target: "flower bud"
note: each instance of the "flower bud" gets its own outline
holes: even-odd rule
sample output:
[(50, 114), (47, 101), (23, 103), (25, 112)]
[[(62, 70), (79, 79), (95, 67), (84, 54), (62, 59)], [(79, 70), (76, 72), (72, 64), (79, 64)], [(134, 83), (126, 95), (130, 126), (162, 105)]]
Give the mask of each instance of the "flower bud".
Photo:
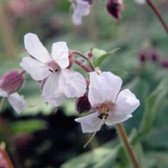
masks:
[(156, 50), (152, 50), (151, 53), (150, 57), (151, 61), (156, 62), (159, 60), (159, 54)]
[(85, 95), (77, 99), (76, 104), (76, 108), (79, 113), (85, 112), (90, 110), (91, 108), (90, 101), (89, 103), (88, 96)]
[(0, 87), (1, 89), (9, 94), (16, 92), (22, 87), (24, 80), (23, 73), (20, 72), (16, 70), (14, 70), (9, 72), (8, 72), (3, 75), (0, 79)]
[(161, 67), (168, 69), (168, 59), (163, 59), (165, 60), (162, 60), (160, 64), (161, 64)]
[(147, 61), (149, 57), (148, 58), (149, 54), (147, 51), (141, 51), (138, 56), (141, 63), (143, 63)]
[(107, 4), (106, 5), (107, 10), (112, 17), (116, 20), (119, 20), (121, 17), (121, 13), (123, 9), (123, 5), (124, 7), (123, 2), (122, 0), (108, 0)]

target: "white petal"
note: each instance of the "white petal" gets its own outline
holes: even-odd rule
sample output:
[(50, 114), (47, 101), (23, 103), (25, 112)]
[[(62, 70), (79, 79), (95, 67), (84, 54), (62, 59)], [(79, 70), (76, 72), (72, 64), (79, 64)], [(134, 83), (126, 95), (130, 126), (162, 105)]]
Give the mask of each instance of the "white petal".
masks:
[(69, 63), (69, 57), (68, 59), (69, 52), (66, 42), (57, 42), (53, 44), (52, 49), (52, 54), (51, 54), (53, 58), (56, 62), (61, 68), (62, 69), (66, 69), (64, 68), (68, 67)]
[(31, 33), (27, 33), (24, 37), (24, 42), (25, 48), (30, 55), (38, 60), (39, 60), (44, 63), (45, 63), (51, 59), (48, 52), (41, 42), (36, 34)]
[(77, 25), (80, 25), (82, 22), (82, 18), (83, 16), (87, 16), (90, 12), (90, 6), (89, 2), (85, 1), (83, 1), (79, 0), (81, 1), (77, 1), (71, 5), (74, 5), (72, 6), (74, 10), (72, 18), (73, 19), (73, 23)]
[(0, 88), (0, 97), (7, 97), (8, 95), (8, 93), (4, 91), (4, 90)]
[(48, 67), (37, 60), (34, 59), (30, 57), (24, 57), (21, 62), (20, 65), (23, 69), (29, 73), (34, 80), (42, 80), (44, 79), (52, 73), (50, 72)]
[(67, 97), (79, 97), (83, 96), (86, 91), (86, 82), (83, 76), (78, 72), (73, 71), (66, 69), (61, 71), (60, 79), (61, 85), (63, 89), (64, 93)]
[(101, 119), (98, 117), (99, 113), (98, 112), (94, 112), (94, 113), (88, 115), (80, 118), (75, 119), (75, 121), (80, 123), (82, 128), (83, 133), (91, 133), (97, 131), (99, 131), (101, 127), (104, 123), (101, 123)]
[(20, 113), (25, 111), (26, 109), (26, 105), (27, 107), (26, 101), (25, 101), (23, 96), (21, 96), (17, 93), (12, 93), (14, 94), (9, 95), (8, 100), (10, 104), (14, 109), (16, 112)]
[(104, 72), (100, 74), (98, 74), (95, 72), (91, 72), (90, 75), (90, 79), (89, 92), (88, 97), (91, 104), (94, 107), (98, 105), (108, 101), (113, 102), (115, 102), (115, 100), (120, 89), (122, 84), (122, 82), (121, 78), (117, 76), (110, 72)]
[(140, 5), (143, 5), (147, 2), (144, 0), (135, 0), (136, 3)]
[(105, 121), (105, 124), (109, 126), (117, 124), (125, 121), (131, 117), (133, 116), (131, 114), (125, 115), (119, 115), (113, 114), (109, 114), (109, 115)]
[(128, 89), (123, 89), (125, 90), (122, 90), (119, 94), (115, 104), (116, 104), (115, 113), (117, 113), (119, 115), (124, 115), (131, 114), (140, 104), (140, 102), (132, 92)]
[(66, 98), (66, 96), (64, 95), (62, 86), (60, 84), (60, 74), (58, 73), (54, 73), (50, 75), (47, 79), (43, 86), (42, 91), (42, 95), (44, 99), (44, 100), (53, 105), (56, 106), (60, 105)]

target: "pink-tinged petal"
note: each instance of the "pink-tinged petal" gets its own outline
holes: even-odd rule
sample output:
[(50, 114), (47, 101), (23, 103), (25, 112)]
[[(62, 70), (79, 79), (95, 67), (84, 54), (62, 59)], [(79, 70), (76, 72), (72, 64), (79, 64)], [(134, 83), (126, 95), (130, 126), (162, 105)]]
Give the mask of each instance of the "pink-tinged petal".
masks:
[(8, 93), (4, 91), (4, 90), (0, 88), (0, 97), (7, 97), (8, 95)]
[(51, 74), (51, 72), (50, 72), (48, 67), (37, 60), (34, 59), (30, 57), (24, 57), (21, 62), (20, 65), (24, 70), (30, 74), (33, 79), (39, 81), (39, 80), (43, 80)]
[(51, 54), (53, 59), (54, 59), (57, 64), (62, 68), (60, 69), (66, 69), (64, 68), (68, 67), (69, 63), (69, 57), (68, 59), (69, 52), (66, 42), (57, 42), (53, 44), (52, 49), (52, 54)]
[(60, 74), (58, 73), (54, 73), (50, 75), (45, 82), (42, 89), (42, 96), (46, 102), (50, 103), (52, 105), (57, 106), (63, 103), (63, 102), (66, 98), (65, 94), (64, 96), (63, 88), (60, 83)]
[(61, 85), (63, 89), (64, 93), (67, 97), (79, 97), (83, 96), (86, 91), (86, 81), (82, 75), (78, 72), (73, 71), (66, 69), (61, 71), (60, 79)]
[(94, 112), (94, 113), (88, 115), (80, 118), (75, 119), (75, 121), (80, 123), (81, 124), (82, 132), (85, 133), (91, 133), (97, 131), (99, 131), (102, 126), (104, 123), (101, 123), (101, 119), (97, 116), (99, 116), (99, 113), (98, 112)]
[(95, 72), (91, 72), (90, 75), (89, 93), (88, 95), (89, 99), (90, 102), (93, 107), (95, 107), (105, 102), (115, 102), (117, 96), (120, 90), (122, 83), (122, 82), (121, 78), (117, 76), (110, 72), (105, 72), (98, 74)]
[(36, 34), (31, 33), (27, 33), (24, 37), (24, 42), (25, 48), (30, 55), (43, 63), (45, 63), (49, 61), (50, 60), (51, 60), (50, 56), (48, 52), (41, 42)]
[(72, 6), (74, 10), (72, 18), (73, 19), (73, 23), (77, 25), (80, 25), (82, 22), (82, 18), (83, 16), (87, 16), (90, 12), (90, 3), (86, 1), (79, 0), (72, 4)]
[(105, 121), (105, 124), (109, 126), (124, 122), (125, 121), (131, 117), (133, 116), (131, 114), (125, 115), (117, 115), (112, 113), (110, 114), (109, 115)]
[(26, 102), (23, 96), (21, 96), (17, 93), (12, 93), (14, 94), (9, 95), (8, 100), (10, 104), (14, 109), (17, 113), (20, 113), (25, 111), (27, 106)]
[(134, 111), (135, 111), (140, 104), (140, 102), (132, 92), (128, 89), (123, 89), (125, 90), (122, 90), (119, 94), (115, 104), (116, 104), (115, 111), (116, 114), (119, 115), (125, 115), (130, 114)]

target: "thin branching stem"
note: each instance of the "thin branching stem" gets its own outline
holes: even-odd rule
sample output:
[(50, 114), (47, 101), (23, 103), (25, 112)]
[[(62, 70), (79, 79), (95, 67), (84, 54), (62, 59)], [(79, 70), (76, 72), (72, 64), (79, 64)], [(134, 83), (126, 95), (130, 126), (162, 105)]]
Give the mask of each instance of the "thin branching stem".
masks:
[(155, 6), (151, 0), (146, 0), (146, 1), (148, 5), (152, 10), (154, 13), (158, 18), (161, 24), (165, 30), (168, 35), (168, 26), (164, 20), (156, 6)]
[(124, 126), (120, 123), (121, 124), (117, 124), (116, 127), (120, 138), (123, 144), (125, 151), (126, 151), (129, 158), (134, 168), (140, 168), (140, 167), (137, 160), (135, 155), (129, 142), (128, 139)]

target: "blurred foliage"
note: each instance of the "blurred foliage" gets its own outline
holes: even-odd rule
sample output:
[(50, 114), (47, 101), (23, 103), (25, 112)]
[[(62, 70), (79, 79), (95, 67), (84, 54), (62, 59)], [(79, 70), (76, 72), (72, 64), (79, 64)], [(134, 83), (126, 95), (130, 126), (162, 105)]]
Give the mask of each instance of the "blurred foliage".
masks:
[[(68, 0), (54, 1), (43, 1), (32, 1), (35, 7), (34, 12), (29, 13), (23, 17), (19, 17), (9, 12), (5, 3), (4, 8), (9, 19), (9, 25), (12, 29), (13, 38), (16, 43), (14, 46), (17, 51), (17, 56), (8, 54), (7, 50), (10, 50), (10, 46), (4, 48), (4, 42), (5, 38), (0, 38), (0, 75), (10, 69), (19, 69), (19, 63), (23, 57), (28, 55), (24, 52), (23, 37), (27, 32), (33, 32), (39, 35), (42, 40), (50, 52), (51, 44), (55, 41), (66, 41), (70, 49), (80, 50), (81, 52), (85, 53), (93, 49), (94, 58), (93, 61), (94, 66), (100, 66), (103, 71), (110, 71), (118, 75), (123, 79), (124, 87), (129, 88), (137, 95), (141, 102), (141, 106), (133, 113), (133, 117), (125, 123), (126, 128), (131, 140), (133, 147), (142, 167), (145, 168), (166, 168), (168, 164), (168, 128), (167, 124), (168, 112), (168, 76), (167, 78), (168, 69), (161, 67), (160, 63), (149, 60), (146, 62), (140, 62), (138, 58), (139, 51), (147, 47), (154, 48), (159, 51), (160, 55), (159, 61), (168, 56), (168, 49), (167, 47), (168, 39), (162, 27), (147, 5), (139, 6), (132, 1), (126, 1), (125, 9), (123, 12), (121, 21), (116, 24), (107, 12), (105, 6), (105, 1), (97, 1), (93, 4), (90, 16), (84, 18), (82, 26), (77, 27), (72, 24), (70, 4)], [(74, 105), (71, 100), (62, 105), (62, 109), (61, 114), (53, 107), (45, 103), (41, 97), (39, 84), (31, 79), (27, 74), (25, 84), (21, 91), (28, 103), (29, 107), (26, 112), (18, 116), (8, 107), (8, 103), (5, 103), (3, 110), (4, 117), (9, 123), (13, 136), (21, 133), (32, 134), (34, 139), (30, 140), (28, 146), (19, 150), (24, 167), (29, 168), (44, 168), (51, 167), (71, 168), (75, 167), (80, 168), (127, 168), (131, 167), (123, 150), (112, 128), (104, 127), (97, 135), (95, 139), (95, 145), (91, 144), (87, 149), (82, 149), (82, 145), (88, 139), (83, 136), (79, 126), (73, 121), (77, 114)], [(168, 16), (167, 14), (168, 4), (163, 0), (161, 1), (154, 1), (158, 7), (167, 22), (168, 22)], [(137, 131), (132, 131), (134, 127)]]

